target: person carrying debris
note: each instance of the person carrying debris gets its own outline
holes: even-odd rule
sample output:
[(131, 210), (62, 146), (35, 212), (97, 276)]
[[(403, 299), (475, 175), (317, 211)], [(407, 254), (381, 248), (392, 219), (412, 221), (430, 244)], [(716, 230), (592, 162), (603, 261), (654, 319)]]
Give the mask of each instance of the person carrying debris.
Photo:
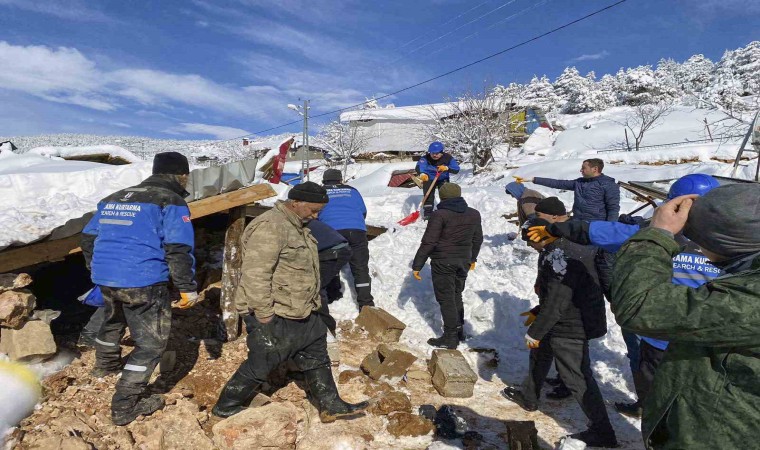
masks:
[(595, 158), (583, 161), (581, 171), (582, 177), (574, 180), (561, 180), (537, 177), (533, 178), (514, 177), (517, 183), (530, 182), (551, 188), (574, 191), (573, 219), (577, 220), (594, 221), (598, 220), (607, 221), (617, 221), (620, 209), (620, 190), (614, 179), (602, 173), (604, 166), (603, 160)]
[[(539, 227), (531, 229), (528, 234), (532, 239), (539, 239), (546, 236), (561, 237), (583, 245), (592, 244), (615, 254), (628, 239), (641, 229), (649, 226), (650, 221), (641, 217), (620, 216), (619, 222), (598, 221), (589, 223), (577, 221), (552, 224), (543, 229)], [(632, 403), (615, 403), (615, 408), (623, 414), (633, 417), (640, 417), (642, 413), (642, 406), (652, 387), (657, 369), (665, 356), (668, 345), (667, 341), (646, 336), (639, 336), (629, 330), (623, 329), (623, 336), (627, 346), (637, 401)], [(700, 247), (679, 233), (674, 237), (683, 250), (673, 258), (671, 283), (696, 288), (720, 275), (721, 269), (712, 264), (702, 253)], [(672, 184), (666, 198), (671, 200), (682, 195), (704, 195), (720, 185), (717, 179), (707, 174), (690, 174), (682, 177)]]
[[(181, 295), (180, 308), (194, 307), (198, 300), (195, 277), (194, 234), (188, 207), (184, 199), (189, 170), (188, 160), (177, 151), (155, 154), (152, 175), (140, 184), (111, 194), (99, 203), (95, 214), (83, 230), (81, 246), (93, 282), (100, 287), (104, 299), (103, 320), (96, 338), (96, 362), (92, 374), (99, 377), (121, 371), (121, 377), (116, 385), (111, 405), (113, 423), (120, 426), (126, 425), (141, 415), (148, 415), (163, 407), (164, 401), (161, 395), (146, 395), (147, 384), (167, 344), (171, 326), (171, 308), (168, 285), (170, 279)], [(120, 342), (127, 326), (136, 345), (122, 371)]]
[(228, 417), (241, 412), (261, 389), (271, 371), (287, 360), (292, 360), (304, 374), (311, 396), (316, 401), (322, 422), (330, 422), (339, 417), (358, 413), (366, 409), (369, 403), (349, 404), (340, 398), (332, 375), (326, 341), (327, 327), (318, 314), (321, 304), (318, 244), (305, 224), (317, 216), (329, 199), (325, 188), (313, 182), (306, 182), (293, 187), (288, 194), (288, 200), (277, 202), (273, 208), (255, 219), (247, 226), (243, 234), (241, 278), (235, 293), (235, 304), (245, 323), (247, 331), (248, 358), (243, 362), (224, 387), (212, 412), (218, 417)]
[(518, 226), (522, 226), (525, 221), (532, 217), (535, 217), (535, 206), (545, 197), (537, 191), (531, 189), (527, 189), (522, 183), (512, 182), (506, 185), (505, 192), (513, 197), (517, 202)]
[(438, 174), (438, 179), (436, 183), (435, 188), (430, 194), (423, 205), (423, 220), (428, 220), (433, 210), (435, 201), (435, 189), (439, 189), (450, 180), (450, 174), (458, 174), (461, 168), (455, 158), (450, 154), (444, 152), (444, 144), (438, 141), (434, 141), (429, 146), (428, 151), (424, 156), (420, 158), (416, 165), (415, 170), (420, 179), (423, 183), (423, 194), (428, 192), (433, 184), (434, 179)]
[[(335, 169), (327, 169), (323, 175), (323, 184), (328, 193), (329, 203), (319, 212), (319, 220), (338, 231), (348, 242), (351, 249), (351, 257), (349, 264), (353, 279), (359, 310), (364, 306), (374, 306), (374, 300), (371, 291), (371, 278), (369, 272), (369, 252), (366, 226), (365, 221), (367, 210), (361, 194), (354, 188), (342, 182), (342, 171)], [(336, 274), (325, 287), (329, 304), (342, 297), (339, 273)]]
[[(677, 197), (656, 209), (649, 226), (634, 234), (618, 253), (613, 277), (611, 309), (621, 327), (640, 334), (670, 341), (667, 352), (657, 371), (652, 389), (643, 403), (642, 433), (647, 449), (707, 449), (750, 448), (757, 439), (757, 424), (760, 420), (760, 396), (758, 390), (760, 375), (760, 186), (753, 183), (738, 183), (715, 188), (703, 196), (690, 195)], [(725, 273), (696, 288), (672, 283), (673, 258), (682, 251), (675, 237), (681, 233), (700, 247), (703, 254)]]
[(501, 392), (504, 397), (516, 403), (527, 411), (537, 411), (541, 389), (554, 359), (560, 375), (590, 422), (589, 429), (569, 436), (574, 439), (581, 440), (589, 446), (606, 447), (617, 447), (616, 435), (611, 425), (601, 393), (591, 371), (588, 341), (600, 337), (607, 333), (604, 301), (594, 266), (595, 247), (582, 246), (563, 239), (545, 238), (537, 242), (530, 240), (527, 234), (529, 227), (548, 226), (550, 222), (537, 218), (527, 220), (522, 230), (522, 238), (539, 253), (538, 271), (539, 309), (525, 336), (526, 344), (530, 350), (529, 373), (521, 389), (509, 386)]
[(469, 207), (461, 195), (461, 187), (454, 183), (446, 183), (439, 191), (441, 199), (437, 210), (432, 213), (421, 242), (412, 264), (413, 275), (416, 280), (421, 281), (420, 272), (429, 257), (431, 261), (432, 280), (436, 299), (440, 306), (444, 329), (441, 337), (428, 339), (428, 345), (454, 349), (465, 339), (463, 328), (464, 320), (464, 309), (462, 296), (468, 272), (475, 269), (477, 259), (483, 240), (481, 217), (478, 211)]

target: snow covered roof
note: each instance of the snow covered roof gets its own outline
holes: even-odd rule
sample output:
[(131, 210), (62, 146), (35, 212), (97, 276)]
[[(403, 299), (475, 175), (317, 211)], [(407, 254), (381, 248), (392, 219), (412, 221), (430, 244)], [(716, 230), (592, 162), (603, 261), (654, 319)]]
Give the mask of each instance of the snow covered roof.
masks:
[[(430, 104), (414, 105), (401, 107), (383, 108), (349, 111), (345, 112), (340, 115), (340, 122), (346, 122), (364, 120), (397, 120), (420, 121), (429, 121), (452, 115), (465, 108), (464, 102), (447, 102)], [(514, 103), (518, 106), (529, 106), (518, 101)]]

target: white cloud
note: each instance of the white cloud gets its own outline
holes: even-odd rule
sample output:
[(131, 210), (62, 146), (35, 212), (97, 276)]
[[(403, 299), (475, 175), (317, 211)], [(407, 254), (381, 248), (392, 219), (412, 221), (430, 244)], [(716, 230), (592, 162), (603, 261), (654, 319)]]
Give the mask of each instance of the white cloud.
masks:
[(756, 0), (682, 0), (681, 2), (685, 4), (688, 10), (700, 13), (735, 15), (754, 13), (760, 12), (760, 3)]
[(166, 133), (173, 134), (181, 134), (208, 135), (218, 139), (230, 139), (251, 134), (247, 131), (242, 129), (231, 127), (197, 123), (182, 123), (179, 125), (165, 130)]
[(605, 50), (597, 53), (591, 54), (583, 54), (577, 57), (571, 59), (567, 62), (571, 63), (583, 61), (600, 60), (606, 58), (610, 53)]
[(92, 8), (77, 0), (0, 0), (0, 6), (4, 6), (11, 7), (31, 12), (49, 15), (62, 19), (78, 21), (95, 22), (111, 22), (113, 20), (102, 12)]

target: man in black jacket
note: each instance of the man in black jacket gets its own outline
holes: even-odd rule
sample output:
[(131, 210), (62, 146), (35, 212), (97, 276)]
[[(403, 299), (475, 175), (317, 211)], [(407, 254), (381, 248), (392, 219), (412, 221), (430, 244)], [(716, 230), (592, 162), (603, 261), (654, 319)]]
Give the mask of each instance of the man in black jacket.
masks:
[(412, 265), (413, 275), (416, 280), (421, 280), (420, 272), (428, 258), (431, 258), (432, 279), (436, 299), (440, 306), (444, 327), (443, 336), (427, 340), (430, 346), (454, 349), (464, 340), (463, 326), (464, 318), (464, 310), (462, 297), (468, 270), (474, 270), (483, 239), (480, 213), (476, 209), (470, 208), (461, 196), (461, 188), (456, 183), (446, 183), (439, 190), (441, 200), (436, 211), (431, 214), (425, 233)]
[(537, 409), (542, 386), (554, 359), (559, 373), (590, 422), (589, 430), (571, 435), (572, 438), (584, 441), (588, 446), (617, 447), (616, 436), (609, 420), (603, 399), (590, 366), (588, 341), (602, 336), (607, 332), (604, 302), (594, 265), (595, 247), (583, 246), (561, 239), (547, 238), (539, 242), (533, 242), (527, 237), (528, 227), (549, 225), (548, 221), (536, 218), (528, 220), (523, 228), (523, 239), (533, 248), (539, 252), (538, 281), (539, 310), (525, 337), (527, 346), (531, 349), (529, 374), (521, 389), (506, 387), (501, 394), (530, 412)]

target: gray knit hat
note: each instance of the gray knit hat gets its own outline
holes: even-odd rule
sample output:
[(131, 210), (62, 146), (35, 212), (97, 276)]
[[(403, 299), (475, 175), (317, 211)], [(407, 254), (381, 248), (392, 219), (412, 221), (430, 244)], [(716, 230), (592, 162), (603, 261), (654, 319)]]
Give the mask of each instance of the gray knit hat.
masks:
[(704, 248), (721, 256), (732, 258), (746, 254), (760, 252), (760, 184), (750, 183), (737, 183), (716, 188), (696, 200), (690, 210), (689, 215), (683, 234), (689, 239)]

